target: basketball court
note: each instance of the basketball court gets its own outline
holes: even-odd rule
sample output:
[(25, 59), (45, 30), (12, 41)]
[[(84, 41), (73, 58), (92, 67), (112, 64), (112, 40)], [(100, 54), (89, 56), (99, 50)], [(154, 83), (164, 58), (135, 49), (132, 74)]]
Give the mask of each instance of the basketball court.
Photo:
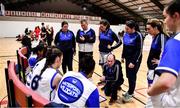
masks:
[[(128, 103), (122, 103), (122, 93), (126, 93), (124, 92), (128, 90), (128, 84), (125, 72), (124, 64), (122, 64), (123, 69), (123, 73), (125, 81), (123, 85), (121, 86), (122, 88), (122, 90), (118, 92), (118, 101), (114, 104), (110, 106), (108, 104), (110, 97), (106, 97), (101, 89), (102, 86), (98, 86), (98, 88), (100, 95), (100, 99), (102, 102), (100, 103), (101, 107), (107, 107), (105, 106), (112, 107), (116, 107), (127, 108), (131, 107), (136, 108), (144, 107), (148, 97), (146, 93), (147, 88), (146, 75), (147, 69), (146, 62), (148, 54), (147, 48), (149, 47), (150, 43), (151, 42), (147, 39), (149, 38), (147, 36), (144, 42), (143, 59), (141, 65), (141, 66), (137, 75), (137, 84), (134, 96), (132, 102)], [(0, 82), (0, 94), (1, 106), (3, 106), (7, 105), (7, 97), (5, 79), (4, 68), (7, 67), (7, 60), (17, 61), (16, 55), (16, 51), (20, 46), (21, 48), (21, 43), (17, 41), (16, 42), (16, 38), (0, 38), (0, 44), (1, 42), (0, 51), (0, 75), (1, 73)], [(99, 59), (98, 44), (98, 40), (96, 40), (96, 42), (94, 45), (94, 55), (93, 55), (96, 62), (95, 72), (94, 73), (92, 78), (94, 83), (97, 85), (97, 82), (99, 82), (99, 79), (102, 74), (102, 72), (101, 68), (98, 64)], [(74, 71), (77, 71), (78, 69), (78, 53), (76, 52), (73, 63), (73, 67)], [(120, 46), (120, 47), (112, 52), (115, 54), (117, 59), (120, 60), (122, 50), (122, 46)], [(77, 50), (78, 52), (78, 47)]]
[[(109, 108), (113, 107), (124, 108), (144, 108), (148, 97), (147, 92), (147, 79), (146, 81), (147, 73), (147, 59), (151, 43), (151, 36), (147, 35), (144, 41), (143, 50), (143, 57), (141, 65), (137, 75), (136, 87), (132, 101), (127, 103), (122, 103), (122, 94), (128, 90), (128, 81), (126, 77), (125, 64), (122, 63), (124, 82), (122, 86), (121, 85), (122, 90), (118, 91), (118, 99), (115, 104), (109, 106), (110, 97), (105, 96), (104, 92), (100, 89), (104, 86), (98, 86), (97, 83), (101, 80), (99, 80), (102, 75), (102, 70), (99, 64), (99, 53), (98, 48), (99, 42), (98, 38), (99, 28), (99, 21), (102, 19), (106, 19), (110, 22), (112, 30), (117, 34), (123, 30), (126, 20), (131, 19), (137, 21), (143, 34), (145, 34), (145, 28), (146, 24), (145, 22), (149, 19), (155, 18), (159, 19), (163, 19), (162, 13), (165, 5), (166, 5), (173, 0), (32, 0), (29, 3), (28, 0), (3, 0), (0, 2), (0, 6), (1, 11), (0, 16), (0, 62), (0, 107), (7, 107), (8, 100), (7, 95), (5, 76), (5, 68), (7, 68), (7, 60), (14, 61), (17, 63), (17, 58), (16, 51), (21, 47), (21, 43), (14, 38), (19, 34), (24, 33), (24, 29), (28, 26), (30, 30), (34, 30), (34, 26), (39, 26), (43, 21), (44, 23), (54, 27), (54, 35), (58, 32), (61, 27), (61, 22), (65, 20), (69, 23), (69, 29), (73, 31), (76, 36), (77, 29), (81, 28), (80, 24), (80, 20), (84, 18), (88, 19), (89, 26), (95, 30), (96, 34), (96, 41), (93, 48), (93, 56), (96, 62), (96, 65), (92, 80), (97, 87), (100, 95), (100, 106), (103, 108)], [(76, 44), (76, 54), (73, 61), (73, 71), (78, 71), (78, 44)], [(121, 60), (122, 45), (112, 52), (116, 55), (116, 59)], [(59, 69), (62, 72), (61, 66)]]

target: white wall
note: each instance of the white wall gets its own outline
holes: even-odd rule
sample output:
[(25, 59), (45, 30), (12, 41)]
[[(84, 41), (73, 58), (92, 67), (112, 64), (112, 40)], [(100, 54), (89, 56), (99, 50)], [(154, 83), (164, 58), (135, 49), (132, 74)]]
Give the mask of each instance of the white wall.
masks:
[[(30, 28), (28, 29), (30, 30), (34, 30), (35, 26), (38, 26), (38, 24), (41, 28), (41, 23), (43, 22), (27, 21), (0, 21), (0, 37), (14, 37), (18, 35), (19, 34), (23, 34), (26, 27)], [(48, 24), (49, 26), (53, 26), (54, 30), (55, 35), (57, 32), (61, 27), (61, 23), (59, 22), (55, 23), (57, 22), (44, 22), (46, 26)], [(77, 29), (78, 30), (80, 28), (80, 24), (78, 23), (69, 23), (69, 29), (73, 31), (76, 36)], [(120, 31), (122, 31), (124, 29), (124, 25), (112, 25), (111, 27), (116, 34)], [(98, 30), (99, 26), (98, 24), (89, 24), (89, 27), (93, 28), (95, 31), (97, 35), (99, 28)]]

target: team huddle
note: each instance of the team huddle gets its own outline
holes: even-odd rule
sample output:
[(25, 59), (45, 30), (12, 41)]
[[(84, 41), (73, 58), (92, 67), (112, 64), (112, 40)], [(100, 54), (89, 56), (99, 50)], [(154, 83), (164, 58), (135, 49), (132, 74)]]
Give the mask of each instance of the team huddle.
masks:
[[(125, 69), (129, 87), (127, 92), (121, 96), (124, 102), (128, 102), (132, 100), (136, 85), (137, 75), (142, 60), (143, 42), (145, 37), (141, 33), (138, 25), (135, 21), (131, 20), (126, 21), (125, 26), (125, 30), (123, 34), (122, 40), (114, 32), (110, 27), (110, 23), (106, 20), (102, 19), (99, 24), (99, 36), (96, 36), (93, 28), (88, 27), (88, 21), (84, 19), (80, 21), (82, 28), (78, 30), (76, 36), (72, 31), (68, 29), (68, 22), (64, 20), (61, 24), (61, 28), (56, 35), (54, 41), (55, 46), (51, 46), (52, 38), (49, 42), (46, 35), (46, 31), (37, 37), (42, 36), (36, 45), (32, 48), (33, 45), (29, 44), (29, 39), (25, 36), (23, 37), (22, 42), (23, 46), (26, 46), (29, 50), (27, 55), (29, 64), (26, 78), (27, 82), (25, 85), (53, 103), (57, 106), (65, 105), (71, 107), (100, 107), (99, 94), (97, 87), (91, 80), (95, 67), (95, 61), (93, 58), (93, 46), (96, 40), (96, 37), (99, 37), (99, 64), (102, 68), (102, 75), (98, 84), (104, 84), (103, 88), (101, 88), (106, 96), (110, 96), (109, 105), (111, 105), (116, 102), (118, 91), (124, 82), (121, 63), (125, 63)], [(180, 70), (179, 67), (180, 48), (178, 47), (180, 44), (180, 11), (179, 7), (180, 3), (178, 1), (174, 1), (165, 8), (163, 14), (165, 17), (165, 21), (168, 31), (173, 32), (169, 34), (165, 31), (163, 22), (157, 19), (148, 20), (146, 24), (146, 32), (151, 35), (153, 40), (152, 41), (147, 62), (148, 69), (147, 76), (148, 88), (147, 92), (149, 96), (146, 108), (157, 107), (176, 107), (180, 105), (178, 97), (179, 91), (179, 74)], [(76, 42), (79, 48), (78, 55), (78, 72), (73, 72), (73, 57), (76, 53)], [(121, 60), (117, 60), (112, 51), (117, 48), (123, 44), (123, 48), (121, 58)], [(63, 73), (58, 70), (61, 65)], [(47, 40), (48, 44), (45, 44)]]

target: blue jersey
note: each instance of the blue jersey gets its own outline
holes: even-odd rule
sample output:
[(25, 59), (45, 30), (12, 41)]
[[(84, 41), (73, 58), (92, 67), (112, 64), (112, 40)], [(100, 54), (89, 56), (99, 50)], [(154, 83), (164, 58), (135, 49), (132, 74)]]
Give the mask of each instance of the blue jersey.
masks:
[[(122, 43), (120, 39), (111, 29), (108, 29), (104, 32), (100, 32), (99, 41), (100, 41), (99, 44), (99, 50), (100, 52), (104, 52), (108, 53), (112, 51), (114, 49), (118, 48)], [(113, 46), (112, 47), (114, 41), (118, 42)], [(111, 47), (109, 50), (108, 45), (110, 45)]]
[(180, 32), (178, 35), (168, 41), (166, 45), (163, 53), (162, 56), (159, 66), (155, 69), (160, 72), (160, 73), (164, 71), (169, 72), (173, 74), (174, 74), (177, 78), (180, 71)]
[(151, 47), (148, 58), (147, 63), (148, 69), (154, 70), (157, 66), (157, 64), (153, 64), (152, 61), (154, 59), (158, 59), (159, 61), (161, 53), (164, 49), (164, 47), (166, 43), (167, 39), (168, 41), (168, 36), (164, 35), (166, 34), (160, 33), (156, 35), (153, 39), (152, 44), (151, 42)]
[[(95, 43), (96, 36), (95, 35), (95, 31), (94, 30), (90, 28), (90, 30), (89, 28), (86, 32), (80, 29), (79, 29), (77, 33), (76, 38), (77, 43)], [(83, 42), (80, 38), (80, 37), (84, 37), (85, 39)]]
[(99, 107), (99, 94), (96, 86), (86, 78), (83, 74), (84, 73), (71, 72), (67, 72), (63, 77), (59, 84), (57, 92), (54, 100), (53, 101), (53, 102), (66, 104), (67, 105), (71, 107), (81, 108), (82, 107)]
[(151, 97), (152, 103), (153, 106), (164, 107), (179, 107), (180, 105), (180, 79), (179, 75), (180, 71), (180, 33), (174, 37), (169, 39), (166, 44), (159, 65), (155, 70), (160, 73), (167, 72), (168, 72), (176, 76), (177, 77), (176, 82), (173, 86), (173, 87), (168, 90), (168, 91), (157, 96), (153, 96)]
[(68, 30), (67, 32), (64, 32), (61, 30), (56, 34), (54, 42), (57, 47), (63, 52), (69, 50), (73, 50), (74, 52), (76, 48), (75, 37), (72, 31)]
[(127, 33), (125, 33), (123, 37), (123, 45), (122, 58), (128, 59), (129, 60), (133, 63), (135, 64), (136, 62), (141, 61), (142, 57), (143, 42), (143, 38), (142, 34), (138, 32), (135, 32), (131, 34)]
[[(93, 29), (90, 28), (85, 31), (81, 29), (79, 29), (76, 36), (76, 40), (78, 44), (79, 48), (79, 51), (82, 52), (93, 52), (93, 44), (94, 44), (96, 39), (95, 32)], [(81, 37), (84, 37), (85, 40), (81, 40)]]

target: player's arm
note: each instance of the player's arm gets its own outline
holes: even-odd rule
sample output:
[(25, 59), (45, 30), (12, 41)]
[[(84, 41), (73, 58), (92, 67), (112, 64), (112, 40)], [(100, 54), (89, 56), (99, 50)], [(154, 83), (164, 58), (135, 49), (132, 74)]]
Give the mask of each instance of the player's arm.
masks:
[(149, 88), (147, 92), (149, 96), (153, 96), (158, 95), (164, 92), (165, 92), (171, 88), (173, 88), (171, 87), (175, 84), (177, 77), (171, 73), (167, 72), (163, 72), (165, 73), (162, 73), (158, 80), (155, 82), (157, 83), (155, 83)]

